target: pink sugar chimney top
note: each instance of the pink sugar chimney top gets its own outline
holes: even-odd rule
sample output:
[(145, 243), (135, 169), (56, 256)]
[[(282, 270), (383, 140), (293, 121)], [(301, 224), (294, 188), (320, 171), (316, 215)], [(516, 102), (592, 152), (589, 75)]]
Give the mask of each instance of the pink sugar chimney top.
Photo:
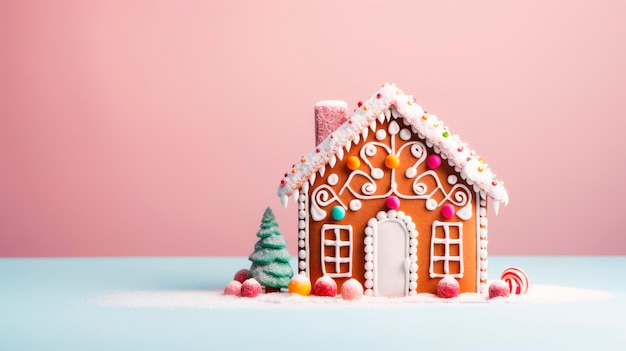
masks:
[(316, 140), (316, 145), (318, 145), (329, 135), (336, 130), (347, 120), (348, 112), (348, 106), (346, 102), (338, 100), (319, 101), (315, 105)]

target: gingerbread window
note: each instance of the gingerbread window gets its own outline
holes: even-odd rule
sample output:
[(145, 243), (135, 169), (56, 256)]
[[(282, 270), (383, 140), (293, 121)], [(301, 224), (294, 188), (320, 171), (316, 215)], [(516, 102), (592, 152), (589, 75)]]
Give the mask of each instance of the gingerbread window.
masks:
[(351, 225), (344, 225), (324, 224), (321, 229), (322, 233), (322, 264), (323, 274), (332, 277), (352, 277), (352, 271), (353, 232)]
[(430, 265), (429, 272), (431, 278), (450, 276), (457, 278), (463, 277), (462, 224), (461, 222), (446, 222), (434, 221), (432, 225), (431, 250), (430, 255)]

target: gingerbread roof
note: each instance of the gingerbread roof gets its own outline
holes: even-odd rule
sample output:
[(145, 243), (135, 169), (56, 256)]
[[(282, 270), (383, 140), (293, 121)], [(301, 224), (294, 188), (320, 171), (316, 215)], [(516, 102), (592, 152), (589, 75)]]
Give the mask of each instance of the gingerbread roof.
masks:
[(456, 135), (451, 133), (446, 125), (434, 115), (426, 113), (416, 102), (412, 95), (406, 95), (394, 85), (386, 83), (367, 100), (359, 103), (359, 107), (349, 116), (348, 120), (327, 137), (312, 150), (293, 165), (291, 170), (284, 175), (278, 190), (278, 194), (284, 207), (286, 207), (290, 195), (298, 196), (297, 190), (308, 179), (315, 176), (318, 171), (323, 174), (326, 164), (334, 165), (337, 159), (344, 159), (344, 149), (349, 150), (353, 144), (358, 144), (362, 135), (366, 136), (369, 129), (375, 130), (376, 120), (383, 121), (392, 117), (396, 118), (400, 117), (421, 138), (425, 139), (428, 145), (438, 149), (442, 158), (447, 160), (467, 183), (473, 186), (476, 191), (481, 191), (494, 200), (494, 209), (497, 214), (500, 203), (507, 204), (509, 199), (507, 192), (503, 185), (481, 157)]

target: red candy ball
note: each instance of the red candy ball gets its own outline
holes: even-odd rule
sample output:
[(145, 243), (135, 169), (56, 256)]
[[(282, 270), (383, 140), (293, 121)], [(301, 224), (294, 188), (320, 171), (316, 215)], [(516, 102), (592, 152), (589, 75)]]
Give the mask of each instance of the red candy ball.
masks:
[(494, 280), (490, 285), (488, 290), (489, 294), (489, 298), (504, 297), (508, 297), (510, 293), (510, 289), (508, 283), (502, 280)]
[(336, 296), (337, 292), (337, 285), (335, 281), (331, 278), (327, 276), (323, 276), (316, 280), (312, 290), (313, 295), (320, 296), (332, 297)]
[(260, 284), (254, 278), (250, 278), (245, 281), (244, 282), (241, 287), (241, 296), (244, 297), (254, 298), (261, 294), (262, 290), (262, 288)]
[(234, 276), (234, 280), (238, 281), (241, 283), (248, 279), (248, 275), (249, 271), (248, 269), (242, 269), (238, 271), (237, 271)]
[(447, 276), (440, 280), (437, 286), (437, 296), (443, 298), (450, 298), (457, 297), (460, 292), (460, 286), (457, 280), (451, 276)]

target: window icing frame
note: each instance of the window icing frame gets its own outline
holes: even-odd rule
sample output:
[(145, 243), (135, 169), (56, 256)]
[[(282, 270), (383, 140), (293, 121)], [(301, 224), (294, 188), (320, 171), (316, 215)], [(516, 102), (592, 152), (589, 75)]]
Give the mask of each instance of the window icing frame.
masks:
[[(464, 272), (463, 241), (463, 222), (444, 222), (436, 220), (432, 223), (431, 236), (430, 259), (429, 274), (431, 278), (441, 278), (449, 276), (456, 278), (463, 278)], [(449, 266), (450, 262), (456, 262), (458, 261), (460, 265), (459, 273), (450, 274)], [(444, 272), (440, 273), (434, 272), (434, 263), (442, 260), (444, 264)], [(436, 256), (434, 253), (435, 245), (444, 245), (444, 256)], [(450, 239), (450, 227), (458, 227), (459, 236), (458, 239)], [(450, 245), (459, 245), (459, 256), (450, 256)], [(444, 238), (436, 238), (436, 232), (437, 228), (443, 228), (444, 232)]]
[[(323, 224), (321, 230), (321, 250), (320, 254), (322, 271), (323, 275), (327, 275), (332, 278), (337, 278), (352, 277), (352, 273), (354, 246), (354, 238), (352, 225)], [(330, 262), (335, 264), (336, 272), (326, 272), (326, 263)], [(325, 249), (329, 247), (334, 247), (335, 256), (329, 256), (325, 254)], [(348, 241), (341, 240), (340, 233), (343, 229), (348, 232)], [(347, 246), (348, 248), (348, 256), (346, 257), (341, 256), (340, 249)], [(326, 239), (327, 231), (332, 231), (336, 239), (332, 240)], [(340, 266), (346, 263), (348, 264), (348, 270), (345, 272), (341, 272)]]

